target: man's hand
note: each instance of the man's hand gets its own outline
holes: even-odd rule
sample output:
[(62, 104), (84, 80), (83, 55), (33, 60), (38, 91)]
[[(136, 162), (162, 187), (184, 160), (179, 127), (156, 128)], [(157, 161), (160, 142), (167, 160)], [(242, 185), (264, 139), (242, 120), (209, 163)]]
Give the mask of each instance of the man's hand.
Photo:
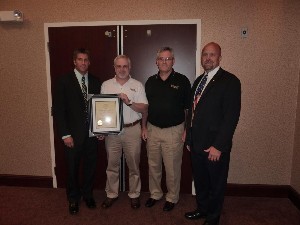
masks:
[(130, 101), (128, 97), (125, 93), (120, 93), (119, 96), (123, 102), (127, 105), (131, 102)]
[(101, 141), (105, 139), (105, 136), (104, 135), (100, 135), (96, 137), (98, 138), (97, 139)]
[(74, 147), (74, 142), (72, 137), (68, 137), (64, 139), (63, 138), (64, 143), (67, 147), (72, 148)]
[(146, 141), (147, 141), (148, 135), (147, 128), (142, 128), (142, 132), (141, 135), (143, 140)]
[(219, 159), (221, 155), (221, 151), (218, 150), (214, 147), (212, 146), (206, 150), (204, 150), (204, 151), (209, 153), (208, 158), (210, 161), (219, 161)]

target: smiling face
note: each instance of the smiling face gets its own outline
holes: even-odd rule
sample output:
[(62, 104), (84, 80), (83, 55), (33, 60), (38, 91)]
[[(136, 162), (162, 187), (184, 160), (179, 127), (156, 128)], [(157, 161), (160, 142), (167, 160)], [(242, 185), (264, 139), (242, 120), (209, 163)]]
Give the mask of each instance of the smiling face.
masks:
[(161, 51), (157, 56), (156, 63), (160, 72), (164, 73), (168, 73), (172, 71), (173, 66), (175, 62), (174, 56), (173, 56), (172, 52), (168, 51)]
[(114, 64), (115, 71), (116, 75), (116, 78), (122, 80), (128, 80), (129, 78), (130, 69), (131, 67), (129, 59), (125, 57), (119, 57), (121, 58), (116, 58)]
[(203, 48), (201, 56), (201, 64), (205, 71), (207, 72), (211, 71), (217, 67), (219, 66), (221, 59), (221, 49), (219, 45), (215, 43), (209, 43)]
[(83, 75), (87, 73), (90, 63), (89, 59), (88, 54), (82, 53), (78, 53), (75, 59), (74, 60), (75, 69), (81, 74)]

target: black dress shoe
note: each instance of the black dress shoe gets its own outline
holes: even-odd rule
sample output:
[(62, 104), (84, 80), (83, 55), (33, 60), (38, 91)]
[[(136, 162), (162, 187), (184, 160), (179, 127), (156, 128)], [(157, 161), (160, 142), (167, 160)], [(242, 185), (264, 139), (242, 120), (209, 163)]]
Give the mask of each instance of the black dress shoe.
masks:
[(115, 198), (111, 198), (107, 197), (102, 204), (102, 208), (108, 208), (112, 206), (115, 200), (116, 201), (118, 198), (119, 197)]
[(171, 211), (174, 207), (175, 205), (176, 204), (168, 201), (166, 201), (163, 208), (163, 211)]
[(77, 214), (79, 211), (79, 207), (78, 202), (69, 202), (69, 213), (73, 215)]
[(146, 207), (151, 207), (155, 205), (155, 204), (158, 200), (151, 198), (149, 198), (145, 204)]
[(85, 201), (86, 205), (89, 209), (93, 209), (96, 208), (96, 203), (94, 199), (92, 198), (90, 199), (86, 199)]
[(203, 213), (198, 210), (196, 210), (194, 211), (185, 213), (185, 216), (187, 219), (194, 220), (205, 218), (206, 218), (206, 214)]
[(140, 201), (139, 197), (135, 198), (131, 198), (131, 208), (136, 209), (140, 208)]

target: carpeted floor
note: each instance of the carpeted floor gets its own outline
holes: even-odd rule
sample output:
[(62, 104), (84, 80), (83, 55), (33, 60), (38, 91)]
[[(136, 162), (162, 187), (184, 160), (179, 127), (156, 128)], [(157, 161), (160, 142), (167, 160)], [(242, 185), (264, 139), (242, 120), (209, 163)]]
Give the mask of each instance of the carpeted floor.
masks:
[[(105, 197), (105, 191), (95, 190), (95, 196), (98, 206), (96, 210), (88, 210), (83, 202), (80, 207), (80, 211), (78, 215), (73, 216), (68, 214), (68, 203), (66, 200), (64, 189), (30, 188), (0, 186), (0, 225), (7, 225), (97, 225), (170, 225), (202, 225), (203, 220), (193, 221), (185, 220), (184, 213), (195, 209), (195, 200), (193, 196), (186, 194), (182, 194), (179, 202), (171, 212), (162, 212), (164, 200), (159, 201), (153, 208), (147, 208), (143, 205), (149, 196), (148, 193), (141, 193), (141, 208), (135, 210), (131, 209), (129, 199), (126, 192), (121, 192), (119, 198), (110, 209), (102, 209), (101, 204)], [(300, 212), (292, 203), (289, 199), (283, 198), (264, 198), (242, 197), (226, 197), (224, 205), (223, 213), (221, 218), (220, 225), (300, 225)]]

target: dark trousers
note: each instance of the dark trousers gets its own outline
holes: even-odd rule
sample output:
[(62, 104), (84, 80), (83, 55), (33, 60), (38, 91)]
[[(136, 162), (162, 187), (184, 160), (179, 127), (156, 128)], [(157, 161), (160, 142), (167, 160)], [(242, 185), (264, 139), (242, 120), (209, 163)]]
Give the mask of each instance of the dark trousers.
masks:
[[(93, 185), (97, 163), (97, 138), (92, 138), (86, 137), (82, 145), (77, 145), (75, 144), (74, 148), (70, 148), (66, 147), (65, 149), (67, 164), (67, 187), (66, 189), (68, 201), (79, 201), (83, 196), (83, 199), (89, 199), (93, 197)], [(82, 160), (82, 185), (80, 186), (79, 178), (81, 173), (80, 168), (80, 164)]]
[(218, 220), (220, 217), (223, 204), (224, 200), (224, 196), (226, 187), (228, 174), (230, 157), (230, 153), (222, 153), (219, 161), (215, 162), (208, 160), (208, 154), (203, 152), (204, 153), (199, 153), (191, 152), (191, 157), (196, 195), (197, 206), (200, 211), (207, 214), (207, 220), (209, 221)]

